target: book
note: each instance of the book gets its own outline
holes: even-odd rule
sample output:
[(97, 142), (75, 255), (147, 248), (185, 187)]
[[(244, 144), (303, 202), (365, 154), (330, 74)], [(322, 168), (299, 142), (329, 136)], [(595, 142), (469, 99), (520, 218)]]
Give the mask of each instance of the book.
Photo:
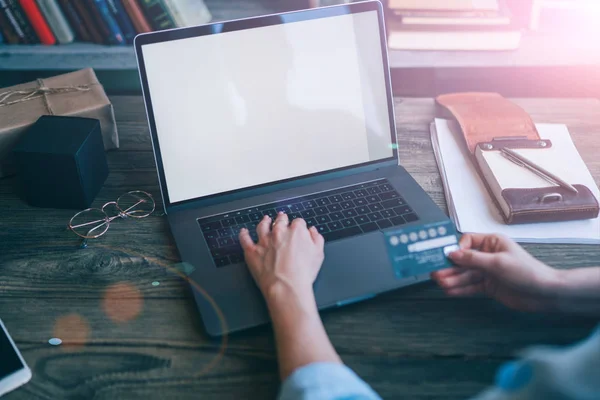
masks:
[(497, 11), (498, 7), (497, 0), (389, 0), (388, 7), (392, 9), (419, 10), (492, 10)]
[(75, 37), (74, 33), (70, 27), (56, 0), (37, 0), (37, 4), (42, 14), (45, 18), (59, 44), (65, 44), (73, 42)]
[(485, 25), (511, 25), (511, 14), (505, 0), (499, 0), (499, 10), (497, 11), (410, 11), (396, 10), (394, 14), (401, 18), (402, 25), (460, 25), (464, 26)]
[(93, 4), (98, 12), (98, 14), (107, 29), (109, 33), (107, 39), (109, 44), (118, 45), (122, 45), (126, 44), (126, 40), (124, 35), (117, 21), (114, 17), (111, 11), (107, 0), (93, 0)]
[(86, 28), (89, 34), (90, 38), (93, 43), (102, 44), (106, 43), (105, 36), (101, 32), (100, 28), (96, 22), (95, 16), (91, 13), (86, 1), (82, 0), (75, 1), (67, 0), (72, 4), (81, 20), (83, 24)]
[(27, 43), (27, 39), (24, 33), (15, 16), (13, 10), (9, 6), (7, 0), (0, 0), (0, 12), (4, 14), (8, 23), (12, 28), (12, 32), (14, 32), (18, 39), (17, 43), (23, 43), (23, 44)]
[(168, 10), (174, 21), (178, 27), (183, 27), (201, 25), (209, 22), (213, 18), (205, 4), (204, 0), (164, 0)]
[(139, 3), (145, 15), (147, 20), (154, 29), (155, 30), (161, 30), (174, 28), (177, 26), (169, 12), (164, 0), (140, 0)]
[(10, 8), (17, 22), (24, 34), (26, 44), (36, 44), (40, 43), (39, 39), (21, 6), (17, 0), (6, 0), (9, 8)]
[(111, 13), (119, 26), (120, 27), (126, 42), (127, 43), (133, 43), (133, 40), (136, 34), (136, 31), (129, 16), (126, 11), (123, 5), (121, 0), (107, 0), (108, 5)]
[[(84, 0), (87, 9), (98, 30), (99, 33), (102, 38), (103, 43), (110, 44), (119, 44), (125, 41), (124, 40), (121, 32), (120, 37), (114, 36), (114, 32), (108, 27), (106, 20), (97, 5), (95, 0)], [(116, 26), (116, 21), (113, 20), (113, 21)], [(118, 29), (118, 30), (120, 34), (120, 29)]]
[(136, 0), (121, 0), (123, 5), (133, 24), (138, 34), (139, 33), (144, 33), (152, 31), (152, 29), (150, 25), (146, 19), (142, 10)]
[[(573, 221), (511, 225), (505, 224), (500, 212), (481, 179), (472, 160), (459, 129), (455, 129), (453, 122), (437, 118), (431, 126), (431, 136), (434, 153), (438, 166), (451, 218), (460, 232), (499, 233), (504, 234), (519, 242), (534, 243), (565, 243), (600, 244), (600, 216), (594, 219)], [(578, 182), (588, 187), (596, 197), (600, 197), (600, 192), (597, 185), (574, 145), (566, 125), (557, 124), (535, 124), (542, 139), (550, 139), (557, 150), (561, 152), (560, 158), (566, 160), (562, 171), (572, 182)]]
[(419, 26), (407, 27), (398, 22), (388, 20), (388, 45), (390, 49), (403, 50), (432, 50), (455, 51), (493, 51), (514, 50), (518, 48), (521, 40), (521, 31), (513, 28), (485, 27), (470, 26), (463, 29), (447, 26), (435, 28)]
[(1, 31), (0, 32), (0, 44), (4, 43), (4, 38)]
[(59, 5), (71, 27), (74, 31), (77, 39), (80, 41), (88, 42), (92, 41), (92, 39), (85, 23), (82, 19), (78, 13), (76, 9), (73, 1), (69, 0), (58, 0)]
[(0, 8), (0, 28), (7, 44), (17, 44), (21, 42), (11, 23), (8, 18), (4, 12), (4, 10)]
[(42, 14), (37, 4), (36, 0), (19, 0), (19, 3), (29, 20), (41, 43), (47, 45), (54, 45), (56, 42), (56, 38), (49, 25)]

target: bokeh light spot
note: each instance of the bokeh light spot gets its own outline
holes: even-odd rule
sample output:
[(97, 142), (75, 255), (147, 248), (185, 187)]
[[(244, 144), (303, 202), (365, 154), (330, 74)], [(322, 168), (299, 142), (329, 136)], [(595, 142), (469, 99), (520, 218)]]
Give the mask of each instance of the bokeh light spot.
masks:
[(159, 286), (160, 284), (161, 283), (157, 281), (153, 281), (155, 282), (152, 282), (152, 286)]
[(122, 323), (130, 321), (134, 319), (140, 314), (143, 307), (143, 301), (141, 292), (137, 288), (130, 284), (126, 283), (117, 283), (108, 287), (105, 291), (102, 303), (102, 307), (105, 314), (112, 320), (118, 323)]
[(54, 326), (53, 335), (54, 338), (62, 338), (60, 339), (62, 345), (61, 347), (66, 350), (75, 350), (85, 345), (90, 335), (90, 328), (88, 322), (83, 317), (75, 313), (60, 316), (56, 321)]
[(50, 345), (57, 346), (61, 344), (62, 342), (63, 341), (59, 338), (50, 338), (48, 342)]

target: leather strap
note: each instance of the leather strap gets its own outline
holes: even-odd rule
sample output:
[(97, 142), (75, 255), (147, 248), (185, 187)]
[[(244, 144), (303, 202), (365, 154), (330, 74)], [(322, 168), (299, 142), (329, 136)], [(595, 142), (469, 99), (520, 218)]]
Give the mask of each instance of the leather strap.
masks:
[(496, 138), (521, 137), (531, 140), (541, 140), (533, 121), (527, 112), (515, 104), (496, 93), (474, 93), (461, 93), (440, 95), (436, 99), (437, 104), (452, 115), (459, 125), (470, 152), (473, 153), (478, 143), (489, 142)]

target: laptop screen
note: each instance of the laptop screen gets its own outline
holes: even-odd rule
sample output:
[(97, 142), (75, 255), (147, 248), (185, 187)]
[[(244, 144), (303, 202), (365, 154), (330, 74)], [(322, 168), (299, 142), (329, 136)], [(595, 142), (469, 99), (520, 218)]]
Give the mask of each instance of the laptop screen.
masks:
[(377, 10), (307, 20), (292, 20), (294, 13), (280, 16), (284, 23), (141, 45), (141, 49), (169, 201), (173, 203), (390, 158), (394, 155)]

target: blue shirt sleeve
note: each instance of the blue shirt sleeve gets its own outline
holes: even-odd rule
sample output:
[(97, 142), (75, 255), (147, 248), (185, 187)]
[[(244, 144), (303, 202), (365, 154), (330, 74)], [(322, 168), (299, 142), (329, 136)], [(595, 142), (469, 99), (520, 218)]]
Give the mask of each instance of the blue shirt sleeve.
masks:
[(302, 367), (293, 372), (283, 383), (279, 396), (279, 400), (303, 400), (307, 399), (316, 400), (381, 400), (381, 398), (362, 380), (350, 369), (343, 364), (331, 363), (313, 363)]

